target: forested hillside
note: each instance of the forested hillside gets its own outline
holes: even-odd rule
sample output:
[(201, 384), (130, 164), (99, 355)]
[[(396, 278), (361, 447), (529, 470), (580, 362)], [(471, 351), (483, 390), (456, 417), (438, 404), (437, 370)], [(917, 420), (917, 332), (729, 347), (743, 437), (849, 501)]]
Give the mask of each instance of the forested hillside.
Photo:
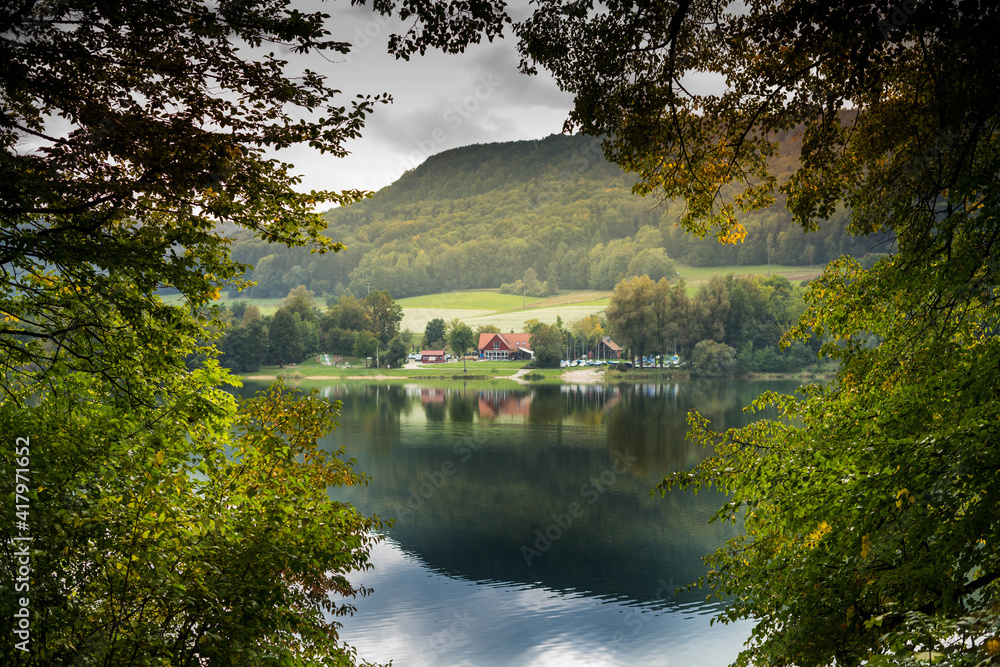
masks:
[[(780, 205), (740, 218), (748, 233), (744, 243), (724, 247), (713, 238), (698, 240), (675, 226), (681, 204), (640, 198), (630, 192), (635, 179), (602, 158), (598, 140), (580, 136), (554, 135), (541, 140), (469, 146), (439, 153), (366, 201), (326, 212), (327, 235), (348, 247), (337, 254), (318, 255), (301, 248), (288, 249), (237, 236), (233, 250), (234, 258), (257, 267), (248, 277), (258, 282), (248, 296), (279, 297), (301, 283), (319, 295), (364, 294), (370, 289), (384, 289), (399, 297), (458, 289), (493, 288), (522, 279), (529, 268), (548, 289), (611, 289), (621, 278), (648, 274), (653, 280), (674, 275), (673, 261), (701, 266), (764, 264), (770, 262), (793, 265), (820, 264), (845, 253), (861, 256), (873, 249), (874, 239), (850, 237), (845, 231), (846, 215), (840, 211), (817, 232), (804, 234)], [(781, 171), (789, 174), (797, 162), (798, 146), (794, 133), (782, 138)]]

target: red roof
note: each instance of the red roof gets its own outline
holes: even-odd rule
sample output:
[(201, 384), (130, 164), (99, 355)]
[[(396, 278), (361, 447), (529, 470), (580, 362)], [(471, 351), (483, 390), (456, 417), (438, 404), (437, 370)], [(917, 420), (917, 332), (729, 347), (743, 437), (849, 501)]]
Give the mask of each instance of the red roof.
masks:
[(530, 349), (530, 339), (531, 335), (526, 333), (481, 333), (479, 337), (478, 350), (492, 349), (491, 342), (495, 337), (500, 339), (504, 345), (509, 350)]
[(419, 353), (423, 356), (444, 356), (445, 354), (444, 350), (424, 350)]

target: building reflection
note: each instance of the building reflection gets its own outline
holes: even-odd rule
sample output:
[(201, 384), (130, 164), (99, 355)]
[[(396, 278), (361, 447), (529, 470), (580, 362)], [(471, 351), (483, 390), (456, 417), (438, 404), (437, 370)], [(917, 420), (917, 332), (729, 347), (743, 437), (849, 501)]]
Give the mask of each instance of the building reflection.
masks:
[(503, 389), (492, 389), (479, 392), (478, 397), (479, 416), (483, 419), (496, 419), (502, 417), (508, 417), (520, 420), (526, 420), (529, 414), (533, 398), (532, 394), (526, 392)]

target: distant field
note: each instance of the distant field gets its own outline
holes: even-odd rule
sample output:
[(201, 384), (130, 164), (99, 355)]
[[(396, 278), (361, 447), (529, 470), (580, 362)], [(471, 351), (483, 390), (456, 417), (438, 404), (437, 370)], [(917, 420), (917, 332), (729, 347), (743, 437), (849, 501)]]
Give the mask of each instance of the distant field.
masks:
[[(576, 291), (545, 298), (526, 298), (527, 308), (521, 308), (521, 296), (485, 292), (455, 292), (402, 299), (398, 301), (403, 307), (404, 316), (402, 327), (419, 334), (431, 319), (438, 318), (449, 320), (456, 317), (473, 328), (483, 325), (493, 325), (505, 332), (522, 330), (525, 322), (530, 319), (537, 319), (544, 323), (554, 323), (559, 316), (565, 323), (602, 310), (606, 307), (610, 292), (604, 291)], [(462, 305), (473, 303), (479, 308), (462, 309)], [(427, 305), (432, 303), (447, 304), (435, 306)]]
[[(214, 302), (220, 305), (227, 306), (237, 301), (243, 301), (257, 306), (262, 315), (273, 315), (275, 311), (279, 308), (284, 300), (284, 298), (243, 298), (231, 299), (227, 296), (222, 296)], [(172, 304), (177, 304), (181, 303), (182, 299), (181, 295), (177, 294), (172, 294), (161, 297), (165, 303)], [(319, 303), (320, 307), (325, 307), (325, 304)]]
[(797, 266), (773, 265), (766, 265), (703, 267), (695, 267), (684, 265), (676, 265), (681, 279), (685, 279), (689, 294), (696, 292), (698, 287), (710, 280), (712, 276), (719, 274), (752, 275), (781, 275), (794, 283), (815, 278), (821, 273), (824, 267), (823, 265), (811, 266)]
[(610, 296), (607, 297), (574, 303), (573, 306), (578, 307), (599, 307), (603, 309), (605, 307), (609, 304), (610, 300)]
[(415, 333), (422, 334), (428, 322), (433, 319), (438, 318), (448, 321), (455, 318), (467, 323), (476, 318), (496, 312), (488, 309), (456, 309), (440, 307), (436, 308), (430, 307), (403, 307), (403, 319), (401, 323), (401, 329), (408, 329)]
[(532, 309), (521, 311), (505, 313), (496, 313), (469, 319), (463, 319), (464, 322), (474, 329), (479, 326), (488, 324), (496, 326), (504, 332), (521, 332), (527, 319), (536, 319), (543, 323), (554, 324), (559, 316), (565, 324), (580, 319), (588, 315), (601, 312), (605, 309), (605, 305), (580, 305)]
[[(522, 330), (525, 320), (536, 319), (544, 323), (555, 323), (558, 316), (565, 323), (580, 319), (588, 315), (605, 311), (610, 299), (611, 291), (572, 291), (545, 298), (501, 294), (494, 290), (471, 290), (424, 295), (400, 299), (396, 302), (403, 308), (402, 328), (421, 335), (430, 319), (439, 318), (447, 321), (457, 318), (474, 328), (487, 324), (496, 326), (505, 332)], [(794, 283), (814, 278), (821, 273), (823, 266), (810, 267), (775, 265), (700, 267), (678, 265), (679, 278), (685, 279), (689, 294), (693, 294), (716, 274), (757, 275), (782, 275)], [(255, 304), (263, 315), (273, 314), (282, 303), (283, 298), (251, 299), (231, 299), (223, 297), (217, 301), (224, 306), (238, 300)], [(180, 295), (170, 295), (162, 298), (169, 303), (180, 303)], [(322, 300), (318, 299), (320, 307), (324, 307)]]
[(493, 291), (462, 291), (433, 294), (400, 299), (396, 302), (405, 309), (416, 309), (477, 310), (490, 312), (520, 309), (524, 303), (529, 307), (544, 299), (536, 297), (525, 297), (509, 294), (503, 294)]
[(571, 305), (591, 305), (602, 302), (605, 306), (610, 297), (611, 291), (598, 290), (596, 291), (575, 291), (557, 295), (543, 299), (536, 303), (535, 308)]

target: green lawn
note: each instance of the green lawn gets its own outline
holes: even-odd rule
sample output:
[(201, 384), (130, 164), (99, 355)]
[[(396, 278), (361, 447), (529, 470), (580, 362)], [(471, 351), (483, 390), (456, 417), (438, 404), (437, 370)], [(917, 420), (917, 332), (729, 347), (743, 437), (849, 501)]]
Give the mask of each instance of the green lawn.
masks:
[(585, 301), (572, 304), (573, 307), (587, 307), (585, 308), (597, 307), (602, 309), (608, 306), (610, 301), (610, 295), (609, 297)]
[(564, 324), (581, 319), (585, 316), (603, 311), (606, 307), (606, 303), (602, 305), (585, 305), (559, 306), (504, 313), (492, 313), (463, 319), (464, 322), (474, 329), (479, 326), (486, 324), (495, 326), (504, 332), (521, 332), (526, 321), (530, 319), (536, 319), (543, 323), (554, 324), (560, 317)]
[(522, 308), (525, 304), (529, 307), (534, 303), (544, 300), (537, 297), (523, 297), (519, 295), (503, 294), (493, 291), (458, 291), (403, 298), (396, 301), (403, 309), (414, 308), (423, 308), (441, 310), (464, 309), (494, 311), (508, 311)]
[(698, 286), (710, 280), (712, 276), (719, 274), (724, 275), (731, 273), (737, 275), (781, 275), (793, 282), (815, 278), (821, 273), (824, 267), (823, 265), (809, 266), (792, 266), (771, 264), (773, 265), (753, 265), (745, 266), (733, 265), (714, 267), (696, 267), (684, 265), (677, 265), (679, 277), (685, 280), (689, 287)]

